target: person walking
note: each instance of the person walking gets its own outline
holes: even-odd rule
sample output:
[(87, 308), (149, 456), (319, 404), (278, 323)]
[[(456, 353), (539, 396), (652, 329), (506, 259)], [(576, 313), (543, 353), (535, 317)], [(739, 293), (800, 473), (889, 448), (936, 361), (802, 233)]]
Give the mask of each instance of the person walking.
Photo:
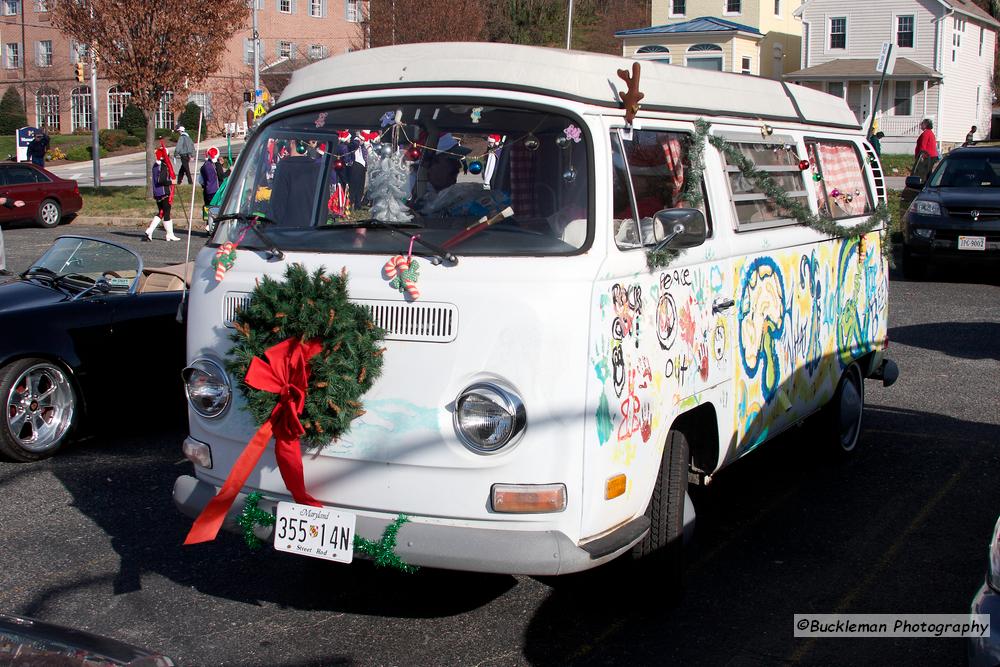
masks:
[(219, 189), (221, 181), (224, 180), (226, 172), (219, 163), (219, 150), (215, 147), (210, 147), (206, 153), (206, 159), (200, 169), (199, 182), (203, 189), (204, 206), (209, 206), (216, 193)]
[(977, 130), (977, 126), (973, 125), (970, 130), (967, 134), (963, 146), (970, 146), (974, 145), (975, 141), (975, 134)]
[(174, 235), (171, 213), (171, 200), (172, 180), (169, 166), (165, 163), (170, 159), (166, 149), (162, 146), (155, 151), (155, 161), (152, 167), (153, 194), (157, 207), (157, 212), (145, 232), (145, 241), (152, 241), (154, 232), (162, 221), (166, 234), (165, 241), (176, 241), (181, 240)]
[(188, 184), (193, 184), (193, 181), (189, 163), (195, 151), (195, 145), (183, 126), (177, 128), (179, 135), (174, 151), (174, 155), (178, 160), (180, 165), (177, 174), (177, 184), (181, 184), (183, 178), (186, 174)]
[(915, 158), (914, 165), (911, 171), (913, 175), (926, 179), (932, 170), (939, 157), (936, 144), (936, 138), (933, 132), (933, 122), (929, 119), (923, 119), (920, 124), (921, 133), (918, 137), (915, 148), (914, 156)]
[(49, 144), (48, 136), (41, 130), (35, 134), (29, 143), (26, 150), (27, 156), (32, 163), (44, 169), (46, 152)]
[(885, 136), (883, 132), (879, 131), (868, 137), (868, 141), (879, 158), (881, 155), (881, 140)]

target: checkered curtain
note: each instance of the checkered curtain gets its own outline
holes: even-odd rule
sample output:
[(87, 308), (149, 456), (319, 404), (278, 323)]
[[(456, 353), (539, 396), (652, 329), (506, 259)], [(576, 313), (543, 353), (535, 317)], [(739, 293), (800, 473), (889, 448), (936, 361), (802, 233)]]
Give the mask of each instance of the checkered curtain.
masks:
[(523, 142), (515, 142), (510, 148), (511, 207), (520, 216), (531, 217), (536, 215), (535, 174), (535, 159), (537, 152), (531, 151), (524, 147)]
[[(867, 188), (857, 151), (853, 145), (843, 144), (821, 144), (817, 144), (819, 163), (823, 177), (825, 188), (821, 188), (820, 207), (825, 206), (828, 194), (836, 188), (843, 195), (833, 200), (832, 217), (837, 218), (862, 215), (869, 211)], [(844, 195), (849, 194), (853, 197), (852, 201), (847, 201)]]

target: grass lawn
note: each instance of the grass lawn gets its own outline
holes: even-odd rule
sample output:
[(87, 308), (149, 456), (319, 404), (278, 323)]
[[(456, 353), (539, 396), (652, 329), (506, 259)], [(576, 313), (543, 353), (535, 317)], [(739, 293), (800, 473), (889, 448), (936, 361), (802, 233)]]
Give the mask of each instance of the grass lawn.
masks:
[[(97, 188), (81, 186), (80, 191), (85, 205), (80, 216), (89, 217), (121, 217), (150, 218), (156, 209), (152, 198), (148, 198), (145, 186), (117, 186)], [(177, 187), (173, 207), (173, 217), (175, 221), (186, 220), (185, 213), (190, 208), (192, 185), (183, 184)], [(202, 197), (200, 192), (196, 192), (195, 198), (194, 221), (201, 222)]]
[[(60, 147), (64, 152), (69, 148), (80, 145), (87, 146), (91, 146), (91, 134), (85, 135), (50, 135), (50, 147)], [(4, 159), (8, 154), (12, 155), (15, 154), (15, 138), (10, 135), (0, 136), (0, 159)]]

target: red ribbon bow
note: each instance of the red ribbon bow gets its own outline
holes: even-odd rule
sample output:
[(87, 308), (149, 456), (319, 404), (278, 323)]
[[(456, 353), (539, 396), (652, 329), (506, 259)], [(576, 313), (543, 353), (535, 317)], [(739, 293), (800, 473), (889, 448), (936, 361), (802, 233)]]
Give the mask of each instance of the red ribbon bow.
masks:
[(298, 417), (304, 408), (309, 376), (309, 360), (323, 349), (319, 341), (306, 342), (292, 337), (266, 350), (267, 362), (254, 356), (245, 377), (246, 384), (263, 391), (278, 394), (279, 398), (269, 418), (257, 431), (235, 463), (221, 490), (205, 507), (190, 529), (184, 544), (192, 544), (214, 540), (229, 510), (273, 435), (275, 440), (275, 456), (281, 476), (295, 502), (319, 507), (323, 506), (305, 490), (300, 439), (305, 431)]

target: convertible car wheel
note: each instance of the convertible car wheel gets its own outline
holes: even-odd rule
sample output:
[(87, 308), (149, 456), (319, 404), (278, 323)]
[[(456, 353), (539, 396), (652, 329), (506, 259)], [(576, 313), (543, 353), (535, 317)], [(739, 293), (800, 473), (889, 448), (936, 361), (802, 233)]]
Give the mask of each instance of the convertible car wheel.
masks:
[(55, 453), (66, 440), (73, 426), (76, 413), (76, 397), (73, 386), (64, 371), (57, 365), (41, 359), (23, 359), (9, 364), (0, 370), (0, 395), (3, 399), (4, 413), (3, 425), (0, 431), (0, 453), (16, 461), (28, 462), (43, 459)]

